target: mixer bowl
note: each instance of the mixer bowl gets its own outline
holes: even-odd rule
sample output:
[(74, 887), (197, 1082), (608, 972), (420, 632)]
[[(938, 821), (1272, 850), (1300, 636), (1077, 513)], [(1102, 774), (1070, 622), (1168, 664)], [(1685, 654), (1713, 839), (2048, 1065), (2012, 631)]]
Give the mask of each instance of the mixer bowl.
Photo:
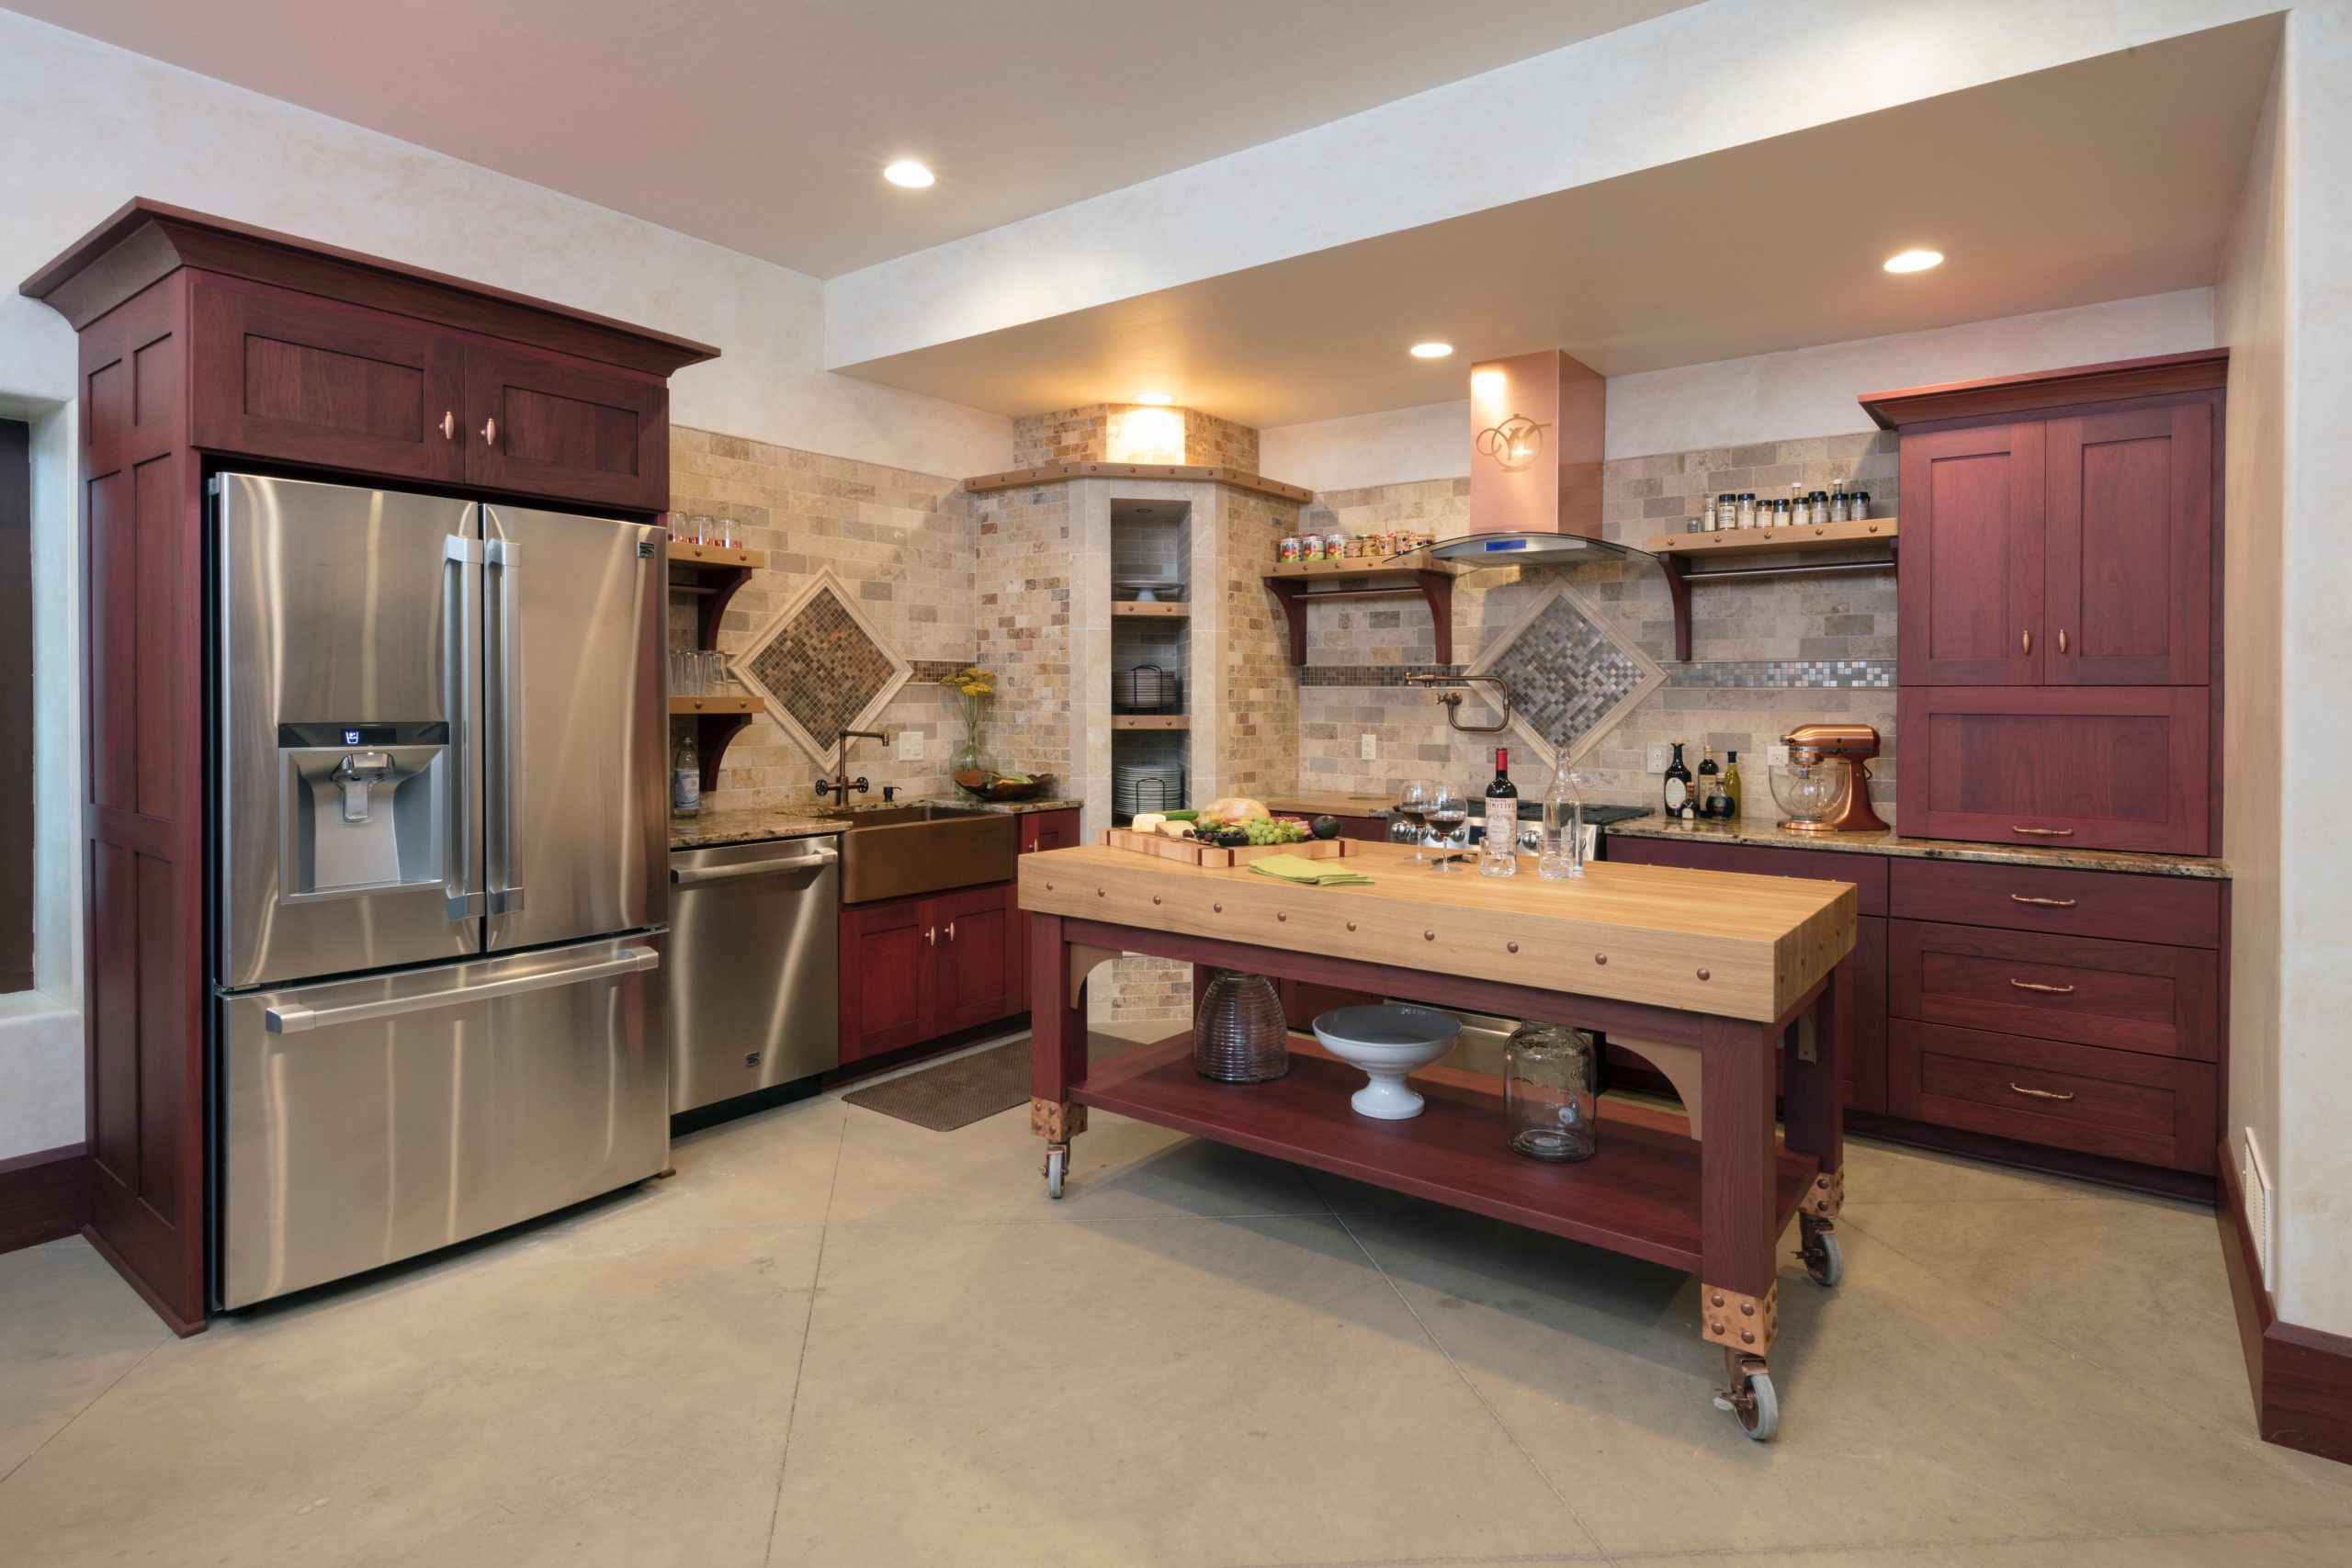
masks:
[(1781, 827), (1796, 831), (1827, 831), (1827, 819), (1845, 796), (1850, 775), (1850, 763), (1843, 757), (1825, 756), (1811, 764), (1793, 762), (1770, 769), (1770, 783), (1774, 800), (1785, 816)]

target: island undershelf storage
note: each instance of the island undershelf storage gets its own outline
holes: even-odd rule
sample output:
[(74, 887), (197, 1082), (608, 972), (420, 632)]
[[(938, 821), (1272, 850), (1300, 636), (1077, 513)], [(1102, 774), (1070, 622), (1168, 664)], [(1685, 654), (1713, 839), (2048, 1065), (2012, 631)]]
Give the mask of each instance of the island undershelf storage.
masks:
[[(1577, 882), (1500, 881), (1432, 872), (1393, 845), (1365, 844), (1356, 863), (1375, 881), (1350, 888), (1299, 887), (1239, 868), (1209, 870), (1091, 846), (1023, 857), (1019, 903), (1030, 920), (1033, 1130), (1047, 1142), (1047, 1192), (1062, 1195), (1072, 1140), (1094, 1107), (1699, 1273), (1701, 1338), (1725, 1354), (1724, 1405), (1759, 1439), (1778, 1429), (1778, 1399), (1766, 1357), (1778, 1325), (1778, 1238), (1795, 1216), (1809, 1274), (1830, 1285), (1842, 1269), (1833, 1224), (1844, 1194), (1838, 1071), (1851, 1016), (1856, 894), (1852, 886), (1595, 863)], [(1447, 1007), (1595, 1029), (1645, 1055), (1680, 1088), (1690, 1116), (1605, 1106), (1600, 1155), (1580, 1165), (1551, 1166), (1519, 1156), (1507, 1145), (1499, 1080), (1440, 1067), (1415, 1075), (1428, 1108), (1410, 1121), (1373, 1122), (1348, 1107), (1357, 1073), (1295, 1038), (1289, 1075), (1267, 1085), (1225, 1085), (1193, 1074), (1188, 1036), (1089, 1066), (1084, 989), (1092, 968), (1124, 952), (1236, 970)], [(1774, 1077), (1782, 1034), (1809, 1012), (1815, 1023), (1784, 1064), (1787, 1135), (1774, 1135)]]

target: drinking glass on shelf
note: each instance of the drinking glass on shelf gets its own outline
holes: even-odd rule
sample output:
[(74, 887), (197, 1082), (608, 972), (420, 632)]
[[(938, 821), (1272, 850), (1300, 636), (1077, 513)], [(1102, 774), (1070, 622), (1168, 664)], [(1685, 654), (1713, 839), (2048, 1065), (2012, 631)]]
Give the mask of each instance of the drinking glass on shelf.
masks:
[(741, 524), (733, 517), (720, 517), (712, 519), (707, 530), (707, 543), (732, 549), (741, 544)]
[[(1424, 815), (1430, 829), (1439, 836), (1439, 848), (1451, 848), (1450, 840), (1464, 827), (1469, 817), (1469, 802), (1465, 793), (1453, 784), (1440, 784), (1427, 795)], [(1450, 857), (1441, 856), (1435, 868), (1442, 872), (1453, 872), (1460, 869)]]
[(1409, 863), (1427, 863), (1430, 858), (1421, 851), (1426, 838), (1426, 817), (1432, 786), (1427, 780), (1407, 780), (1398, 789), (1394, 808), (1396, 815), (1404, 820), (1413, 831), (1414, 852), (1407, 858)]
[(691, 656), (680, 650), (672, 649), (668, 654), (668, 678), (670, 694), (673, 695), (691, 695), (692, 671)]
[(722, 695), (727, 694), (729, 684), (725, 655), (715, 651), (708, 651), (700, 655), (703, 661), (702, 691), (705, 695)]

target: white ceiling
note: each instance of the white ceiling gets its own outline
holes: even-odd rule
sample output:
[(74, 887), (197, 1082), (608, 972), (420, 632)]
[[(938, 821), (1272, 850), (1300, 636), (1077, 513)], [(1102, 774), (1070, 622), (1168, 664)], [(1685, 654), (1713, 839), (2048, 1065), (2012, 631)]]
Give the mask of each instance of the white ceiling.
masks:
[[(1459, 399), (1471, 360), (1557, 345), (1611, 376), (2194, 288), (2214, 280), (2279, 36), (2267, 17), (1935, 98), (1475, 215), (854, 367), (850, 373), (1010, 414), (1128, 399), (1146, 388), (1254, 427), (1274, 426)], [(1883, 273), (1884, 257), (1915, 245), (1944, 251), (1945, 265), (1910, 277)], [(1403, 350), (1423, 337), (1454, 343), (1452, 360), (1414, 361)]]
[[(1133, 184), (1675, 10), (1693, 0), (435, 0), (322, 5), (319, 0), (6, 0), (10, 9), (825, 278)], [(884, 164), (910, 155), (932, 165), (940, 182), (926, 192), (899, 191), (877, 177)]]

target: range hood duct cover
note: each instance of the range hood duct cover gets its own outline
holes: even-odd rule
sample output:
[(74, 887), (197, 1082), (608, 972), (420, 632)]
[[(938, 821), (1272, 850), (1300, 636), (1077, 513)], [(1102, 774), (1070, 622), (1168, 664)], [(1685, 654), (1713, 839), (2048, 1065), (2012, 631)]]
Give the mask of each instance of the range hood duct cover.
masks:
[(1598, 373), (1559, 350), (1544, 350), (1476, 364), (1470, 375), (1471, 506), (1468, 536), (1441, 543), (1432, 552), (1440, 558), (1470, 565), (1556, 564), (1623, 558), (1636, 551), (1603, 538), (1600, 513), (1606, 382)]

